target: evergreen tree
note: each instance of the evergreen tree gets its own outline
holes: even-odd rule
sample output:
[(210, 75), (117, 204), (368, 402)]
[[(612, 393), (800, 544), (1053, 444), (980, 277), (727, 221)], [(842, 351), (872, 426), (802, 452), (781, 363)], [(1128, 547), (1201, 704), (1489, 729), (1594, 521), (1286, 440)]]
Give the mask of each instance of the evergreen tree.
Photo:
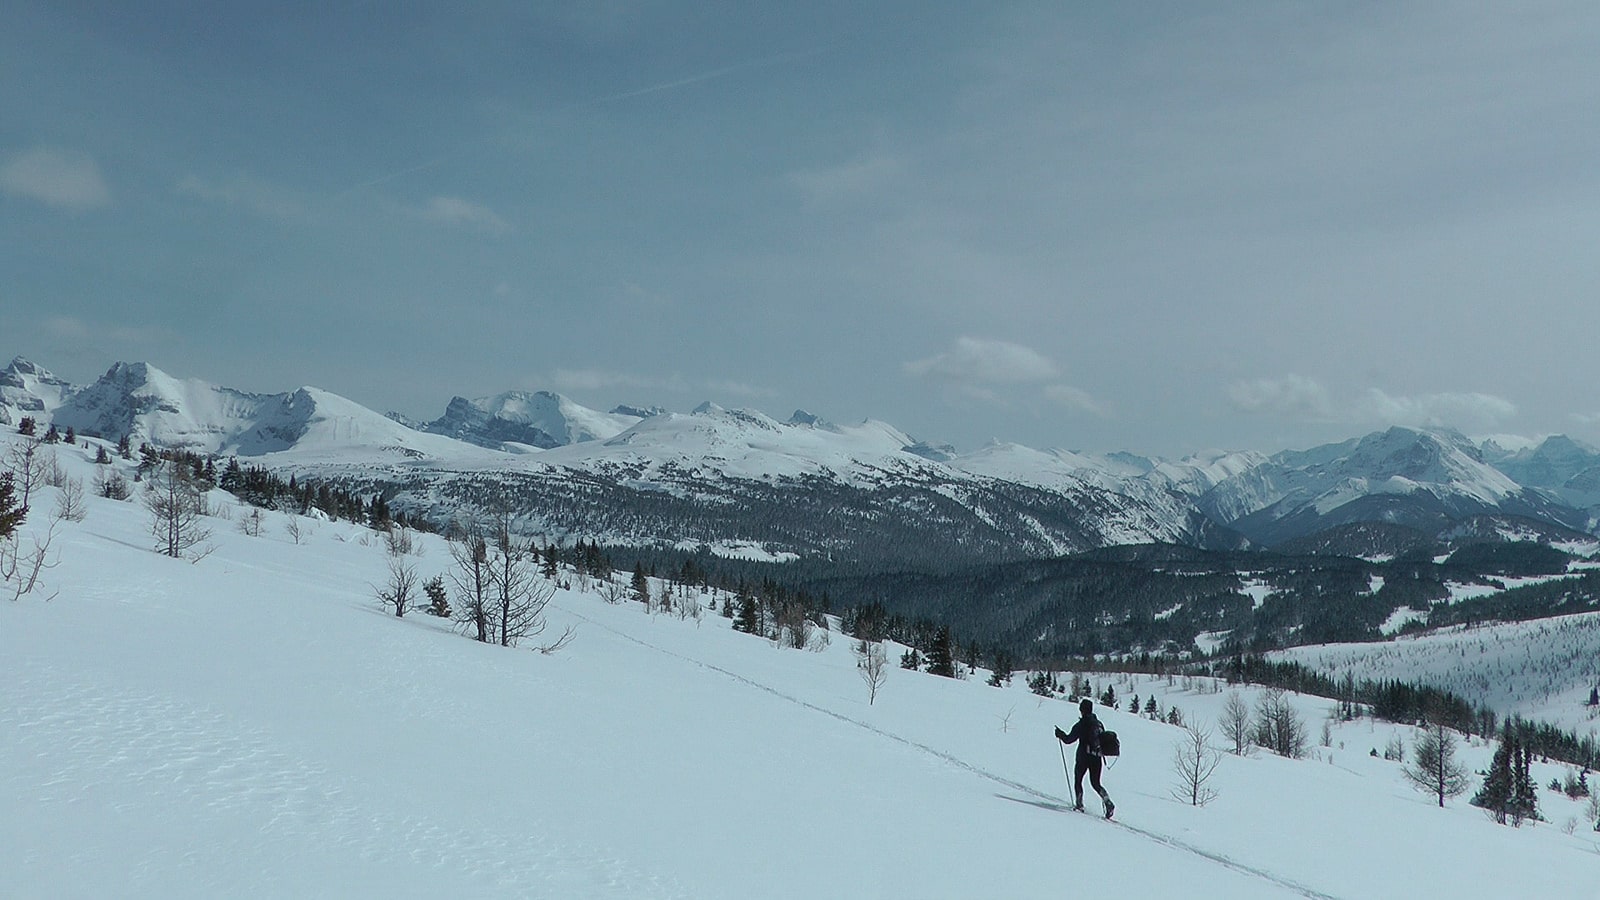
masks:
[(635, 571), (632, 578), (631, 585), (634, 594), (634, 598), (643, 604), (648, 608), (651, 603), (651, 591), (644, 568), (640, 565)]
[(1587, 705), (1591, 707), (1600, 706), (1600, 686), (1591, 689), (1591, 693)]
[(735, 614), (734, 629), (749, 634), (762, 634), (762, 626), (760, 609), (756, 600), (750, 592), (741, 587), (734, 600), (735, 608)]
[(1512, 801), (1510, 811), (1514, 824), (1519, 826), (1524, 821), (1538, 821), (1540, 817), (1538, 810), (1537, 786), (1531, 775), (1532, 751), (1524, 745), (1518, 754), (1514, 772)]
[(1055, 696), (1056, 690), (1053, 674), (1041, 671), (1030, 675), (1027, 682), (1030, 691), (1040, 696), (1047, 697)]
[(75, 430), (72, 426), (68, 426), (63, 439), (66, 444), (72, 445), (76, 445), (76, 434)]
[(902, 654), (900, 664), (903, 669), (917, 671), (921, 669), (923, 661), (920, 654), (914, 647)]
[(31, 437), (36, 435), (36, 421), (34, 418), (25, 416), (20, 419), (18, 427), (18, 433), (22, 435)]
[[(1130, 699), (1129, 706), (1127, 711), (1131, 714), (1138, 714), (1140, 711), (1140, 704), (1138, 694), (1133, 694)], [(1154, 697), (1152, 693), (1151, 700), (1154, 701)]]
[(1517, 747), (1509, 731), (1502, 734), (1501, 742), (1495, 753), (1484, 781), (1479, 790), (1470, 801), (1472, 805), (1485, 809), (1499, 824), (1505, 824), (1512, 808), (1514, 795), (1515, 767), (1514, 759), (1517, 755)]
[(553, 542), (545, 546), (541, 564), (541, 575), (550, 580), (555, 580), (559, 574), (559, 549)]
[(953, 654), (951, 634), (948, 626), (942, 626), (939, 630), (929, 651), (927, 671), (932, 674), (953, 679), (956, 675)]
[(1002, 649), (994, 653), (994, 667), (988, 683), (992, 686), (999, 687), (1009, 683), (1013, 675), (1010, 654)]
[(28, 511), (27, 507), (19, 504), (15, 497), (14, 478), (11, 472), (2, 472), (0, 476), (0, 541), (12, 535), (25, 518)]
[(97, 449), (95, 463), (102, 465), (110, 464), (111, 459), (107, 451), (103, 445), (99, 445)]
[(1101, 695), (1100, 700), (1101, 705), (1114, 710), (1117, 706), (1117, 696), (1113, 685), (1108, 684), (1105, 690)]
[(118, 439), (117, 448), (118, 455), (124, 460), (128, 460), (132, 459), (131, 442), (129, 435), (125, 435)]
[(448, 599), (443, 577), (436, 575), (424, 583), (424, 593), (429, 602), (426, 612), (432, 615), (443, 618), (449, 618), (452, 612)]
[[(1159, 717), (1159, 706), (1153, 693), (1148, 699), (1144, 709), (1145, 715), (1153, 719)], [(1130, 710), (1136, 712), (1138, 710)]]
[(51, 424), (43, 438), (44, 444), (55, 444), (60, 442), (61, 436), (55, 425)]

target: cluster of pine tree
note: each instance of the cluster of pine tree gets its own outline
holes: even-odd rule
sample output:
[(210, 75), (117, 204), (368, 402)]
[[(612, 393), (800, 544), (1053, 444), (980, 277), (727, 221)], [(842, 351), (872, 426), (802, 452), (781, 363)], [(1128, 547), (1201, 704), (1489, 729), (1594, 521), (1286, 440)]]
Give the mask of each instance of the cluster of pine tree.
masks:
[(1488, 811), (1498, 823), (1520, 826), (1524, 821), (1541, 821), (1537, 801), (1537, 787), (1530, 774), (1533, 752), (1508, 730), (1503, 736), (1481, 788), (1471, 800), (1472, 804)]
[(253, 506), (302, 514), (317, 510), (331, 518), (361, 523), (382, 531), (392, 524), (424, 531), (431, 530), (425, 521), (410, 521), (403, 512), (392, 512), (384, 495), (379, 492), (367, 497), (336, 484), (310, 479), (301, 480), (292, 474), (287, 480), (259, 466), (242, 466), (236, 458), (230, 458), (218, 477), (214, 460), (181, 450), (151, 451), (164, 459), (183, 459), (205, 471), (209, 481)]

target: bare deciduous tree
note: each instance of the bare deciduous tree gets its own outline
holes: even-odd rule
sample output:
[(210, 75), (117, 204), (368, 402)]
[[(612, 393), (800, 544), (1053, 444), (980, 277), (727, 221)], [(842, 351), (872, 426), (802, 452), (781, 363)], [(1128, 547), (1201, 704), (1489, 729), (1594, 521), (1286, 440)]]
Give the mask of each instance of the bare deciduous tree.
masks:
[(56, 527), (61, 520), (60, 512), (50, 518), (43, 529), (34, 529), (25, 536), (18, 532), (29, 511), (14, 496), (14, 480), (11, 472), (0, 474), (0, 582), (11, 595), (12, 602), (40, 588), (42, 572), (59, 564), (59, 555), (52, 555), (51, 547)]
[(82, 522), (88, 516), (83, 483), (80, 479), (66, 478), (59, 487), (56, 505), (56, 514), (59, 519), (72, 522)]
[(408, 563), (404, 554), (389, 553), (387, 557), (388, 577), (386, 584), (377, 588), (378, 599), (385, 607), (393, 610), (396, 617), (403, 617), (414, 600), (419, 580), (415, 568)]
[(151, 515), (150, 527), (157, 552), (175, 558), (186, 557), (196, 561), (208, 553), (200, 546), (211, 536), (203, 521), (207, 511), (206, 489), (193, 477), (191, 469), (180, 461), (163, 461), (153, 469), (146, 481), (144, 502)]
[(869, 705), (873, 705), (878, 691), (886, 681), (888, 672), (887, 654), (880, 642), (873, 642), (862, 639), (856, 642), (852, 649), (857, 658), (858, 671), (863, 681), (867, 684), (869, 691)]
[(1305, 727), (1285, 692), (1279, 689), (1270, 689), (1257, 700), (1254, 740), (1256, 744), (1282, 756), (1290, 758), (1301, 758), (1306, 754), (1308, 742)]
[(238, 521), (238, 529), (247, 536), (256, 537), (260, 536), (264, 527), (264, 517), (261, 508), (252, 507), (250, 510), (241, 515)]
[(299, 516), (291, 512), (286, 513), (284, 527), (285, 534), (289, 537), (294, 544), (298, 545), (302, 543), (304, 535)]
[(1172, 759), (1172, 769), (1179, 781), (1171, 792), (1172, 796), (1181, 802), (1187, 802), (1194, 806), (1203, 806), (1216, 798), (1217, 792), (1208, 785), (1223, 756), (1223, 752), (1211, 746), (1211, 729), (1202, 729), (1194, 725), (1186, 725), (1184, 733), (1174, 745)]
[(8, 446), (4, 459), (5, 467), (13, 474), (16, 488), (21, 491), (20, 504), (25, 507), (30, 505), (33, 492), (44, 484), (46, 477), (45, 455), (41, 439), (27, 437)]
[(450, 552), (456, 567), (448, 574), (459, 599), (454, 612), (458, 623), (475, 631), (475, 639), (486, 644), (490, 639), (491, 574), (489, 568), (487, 542), (477, 533), (457, 533), (450, 542)]
[(1231, 745), (1236, 755), (1244, 755), (1251, 745), (1252, 734), (1251, 713), (1248, 704), (1237, 691), (1232, 691), (1225, 700), (1219, 724), (1223, 739)]
[(1434, 722), (1429, 724), (1414, 745), (1412, 763), (1403, 769), (1404, 775), (1413, 786), (1436, 797), (1439, 807), (1444, 807), (1446, 799), (1457, 796), (1466, 791), (1469, 785), (1468, 769), (1455, 759), (1457, 746), (1455, 737), (1442, 723)]

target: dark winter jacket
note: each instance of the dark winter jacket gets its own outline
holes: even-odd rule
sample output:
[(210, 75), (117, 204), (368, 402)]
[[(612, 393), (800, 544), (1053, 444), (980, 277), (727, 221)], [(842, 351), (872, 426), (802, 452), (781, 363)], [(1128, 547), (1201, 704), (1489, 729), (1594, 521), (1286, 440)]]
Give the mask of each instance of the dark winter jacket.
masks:
[(1056, 736), (1065, 744), (1077, 743), (1077, 758), (1086, 762), (1091, 757), (1101, 756), (1100, 736), (1103, 729), (1102, 723), (1091, 713), (1082, 717), (1069, 732), (1064, 733), (1057, 727)]

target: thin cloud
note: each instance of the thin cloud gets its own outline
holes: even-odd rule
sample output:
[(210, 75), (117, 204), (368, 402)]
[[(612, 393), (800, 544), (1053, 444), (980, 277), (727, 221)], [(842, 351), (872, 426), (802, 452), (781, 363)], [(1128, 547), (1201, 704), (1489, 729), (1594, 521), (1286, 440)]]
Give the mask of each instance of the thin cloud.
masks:
[(46, 147), (36, 147), (13, 157), (0, 168), (0, 191), (8, 195), (30, 199), (67, 212), (81, 212), (111, 205), (111, 194), (96, 162), (85, 153)]
[(1079, 388), (1063, 384), (1050, 384), (1043, 389), (1043, 396), (1051, 403), (1070, 411), (1088, 413), (1098, 415), (1103, 411), (1091, 394)]
[(119, 343), (136, 344), (152, 344), (170, 337), (172, 333), (164, 327), (127, 325), (112, 323), (88, 323), (79, 318), (70, 316), (57, 316), (45, 319), (41, 324), (46, 332), (56, 337), (74, 341), (107, 340)]
[(1295, 374), (1237, 382), (1228, 388), (1228, 398), (1233, 407), (1242, 412), (1275, 416), (1293, 420), (1342, 423), (1357, 425), (1393, 425), (1474, 429), (1491, 428), (1515, 416), (1518, 410), (1515, 404), (1501, 397), (1480, 392), (1441, 392), (1405, 395), (1372, 388), (1354, 398), (1338, 400), (1317, 380)]
[(1319, 420), (1331, 418), (1333, 407), (1327, 390), (1316, 380), (1292, 373), (1279, 378), (1265, 378), (1236, 382), (1228, 388), (1229, 399), (1234, 408), (1242, 412), (1283, 416)]
[(429, 221), (453, 227), (469, 227), (501, 235), (511, 230), (511, 226), (491, 209), (484, 205), (453, 196), (434, 196), (423, 209), (422, 216)]
[(877, 154), (835, 166), (795, 171), (785, 176), (785, 180), (800, 193), (807, 203), (815, 205), (829, 204), (874, 193), (899, 178), (905, 172), (905, 165), (900, 159), (886, 154)]
[(1375, 388), (1368, 391), (1358, 409), (1379, 422), (1398, 425), (1443, 426), (1466, 428), (1492, 427), (1516, 415), (1517, 407), (1509, 400), (1491, 394), (1445, 392), (1408, 396), (1391, 394)]
[(952, 348), (933, 357), (906, 363), (903, 369), (910, 375), (965, 384), (1015, 384), (1047, 381), (1058, 376), (1058, 369), (1051, 360), (1033, 349), (1010, 342), (964, 336), (958, 339)]
[(306, 207), (305, 199), (300, 193), (249, 175), (237, 175), (219, 180), (189, 174), (177, 183), (176, 189), (179, 194), (208, 203), (241, 209), (266, 218), (285, 219), (301, 215)]

